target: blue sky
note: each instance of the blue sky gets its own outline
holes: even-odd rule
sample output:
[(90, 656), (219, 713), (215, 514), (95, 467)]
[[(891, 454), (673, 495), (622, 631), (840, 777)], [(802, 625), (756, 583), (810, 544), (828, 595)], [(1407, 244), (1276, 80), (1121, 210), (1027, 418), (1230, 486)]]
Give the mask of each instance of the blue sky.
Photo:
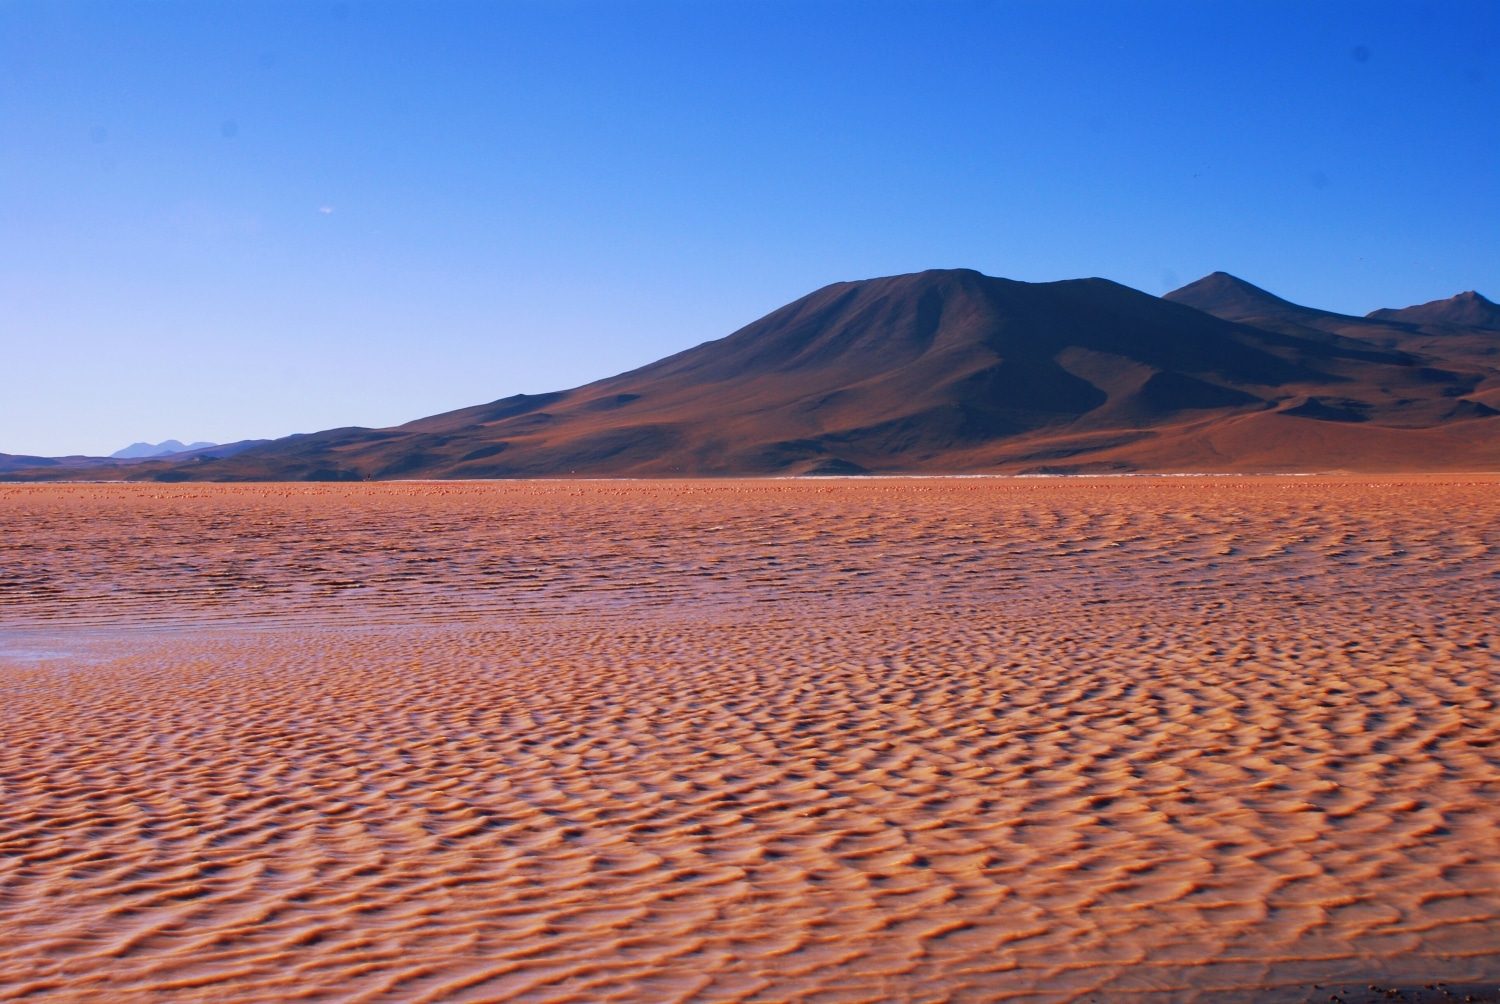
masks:
[(237, 440), (347, 425), (387, 425), (508, 395), (573, 387), (722, 335), (830, 281), (960, 265), (1026, 281), (1101, 275), (1156, 294), (1222, 268), (1294, 300), (1354, 313), (1435, 299), (1470, 287), (1500, 297), (1500, 5), (1493, 2), (882, 3), (878, 2), (86, 3), (0, 1), (0, 340), (8, 378), (0, 388), (0, 453), (108, 453), (136, 439)]

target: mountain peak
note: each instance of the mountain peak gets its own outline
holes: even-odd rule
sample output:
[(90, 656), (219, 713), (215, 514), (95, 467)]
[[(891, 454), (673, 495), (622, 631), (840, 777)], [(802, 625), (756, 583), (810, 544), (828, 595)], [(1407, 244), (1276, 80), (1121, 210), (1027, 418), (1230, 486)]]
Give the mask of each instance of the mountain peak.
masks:
[(1500, 329), (1500, 306), (1474, 290), (1466, 290), (1448, 298), (1398, 309), (1384, 308), (1372, 312), (1367, 316), (1372, 319), (1421, 324), (1450, 324)]
[(1226, 319), (1237, 320), (1260, 316), (1270, 316), (1307, 313), (1310, 309), (1293, 303), (1247, 281), (1224, 271), (1214, 271), (1209, 275), (1163, 295), (1163, 299), (1193, 307)]
[(1201, 283), (1213, 283), (1223, 285), (1231, 285), (1235, 287), (1259, 291), (1263, 293), (1268, 292), (1231, 273), (1221, 270), (1216, 270), (1197, 281)]
[(1189, 288), (1201, 285), (1236, 288), (1254, 291), (1270, 296), (1267, 291), (1231, 273), (1221, 270), (1216, 270), (1183, 288)]

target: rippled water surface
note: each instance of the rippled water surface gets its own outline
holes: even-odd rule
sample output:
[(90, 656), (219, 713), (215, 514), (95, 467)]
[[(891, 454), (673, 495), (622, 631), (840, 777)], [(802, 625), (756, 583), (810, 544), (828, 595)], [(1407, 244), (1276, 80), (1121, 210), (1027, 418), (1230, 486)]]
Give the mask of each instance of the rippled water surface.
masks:
[(1500, 981), (1500, 479), (1193, 478), (196, 486), (0, 486), (0, 999), (117, 1000), (1156, 1000), (1301, 999), (1329, 980)]

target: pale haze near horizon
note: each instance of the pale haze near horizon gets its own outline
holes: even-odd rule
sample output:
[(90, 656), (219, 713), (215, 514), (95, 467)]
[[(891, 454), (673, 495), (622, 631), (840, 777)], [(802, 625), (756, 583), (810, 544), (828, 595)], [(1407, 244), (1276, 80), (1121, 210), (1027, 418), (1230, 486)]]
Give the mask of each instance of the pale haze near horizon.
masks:
[(1295, 301), (1354, 314), (1500, 287), (1499, 8), (1497, 4), (852, 4), (201, 4), (8, 3), (0, 7), (0, 332), (9, 379), (0, 398), (0, 453), (106, 455), (135, 441), (259, 439), (346, 425), (384, 426), (517, 393), (563, 389), (625, 370), (728, 332), (828, 282), (939, 267), (967, 267), (1029, 282), (1099, 275), (1157, 294), (1221, 268)]

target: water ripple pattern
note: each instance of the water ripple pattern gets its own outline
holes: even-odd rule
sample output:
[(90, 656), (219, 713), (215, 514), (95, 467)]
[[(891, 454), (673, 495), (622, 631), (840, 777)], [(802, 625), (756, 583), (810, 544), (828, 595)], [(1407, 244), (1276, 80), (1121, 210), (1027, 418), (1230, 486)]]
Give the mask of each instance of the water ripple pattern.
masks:
[(1294, 1001), (1329, 981), (1500, 981), (1500, 477), (479, 483), (315, 486), (0, 486), (0, 1001)]

